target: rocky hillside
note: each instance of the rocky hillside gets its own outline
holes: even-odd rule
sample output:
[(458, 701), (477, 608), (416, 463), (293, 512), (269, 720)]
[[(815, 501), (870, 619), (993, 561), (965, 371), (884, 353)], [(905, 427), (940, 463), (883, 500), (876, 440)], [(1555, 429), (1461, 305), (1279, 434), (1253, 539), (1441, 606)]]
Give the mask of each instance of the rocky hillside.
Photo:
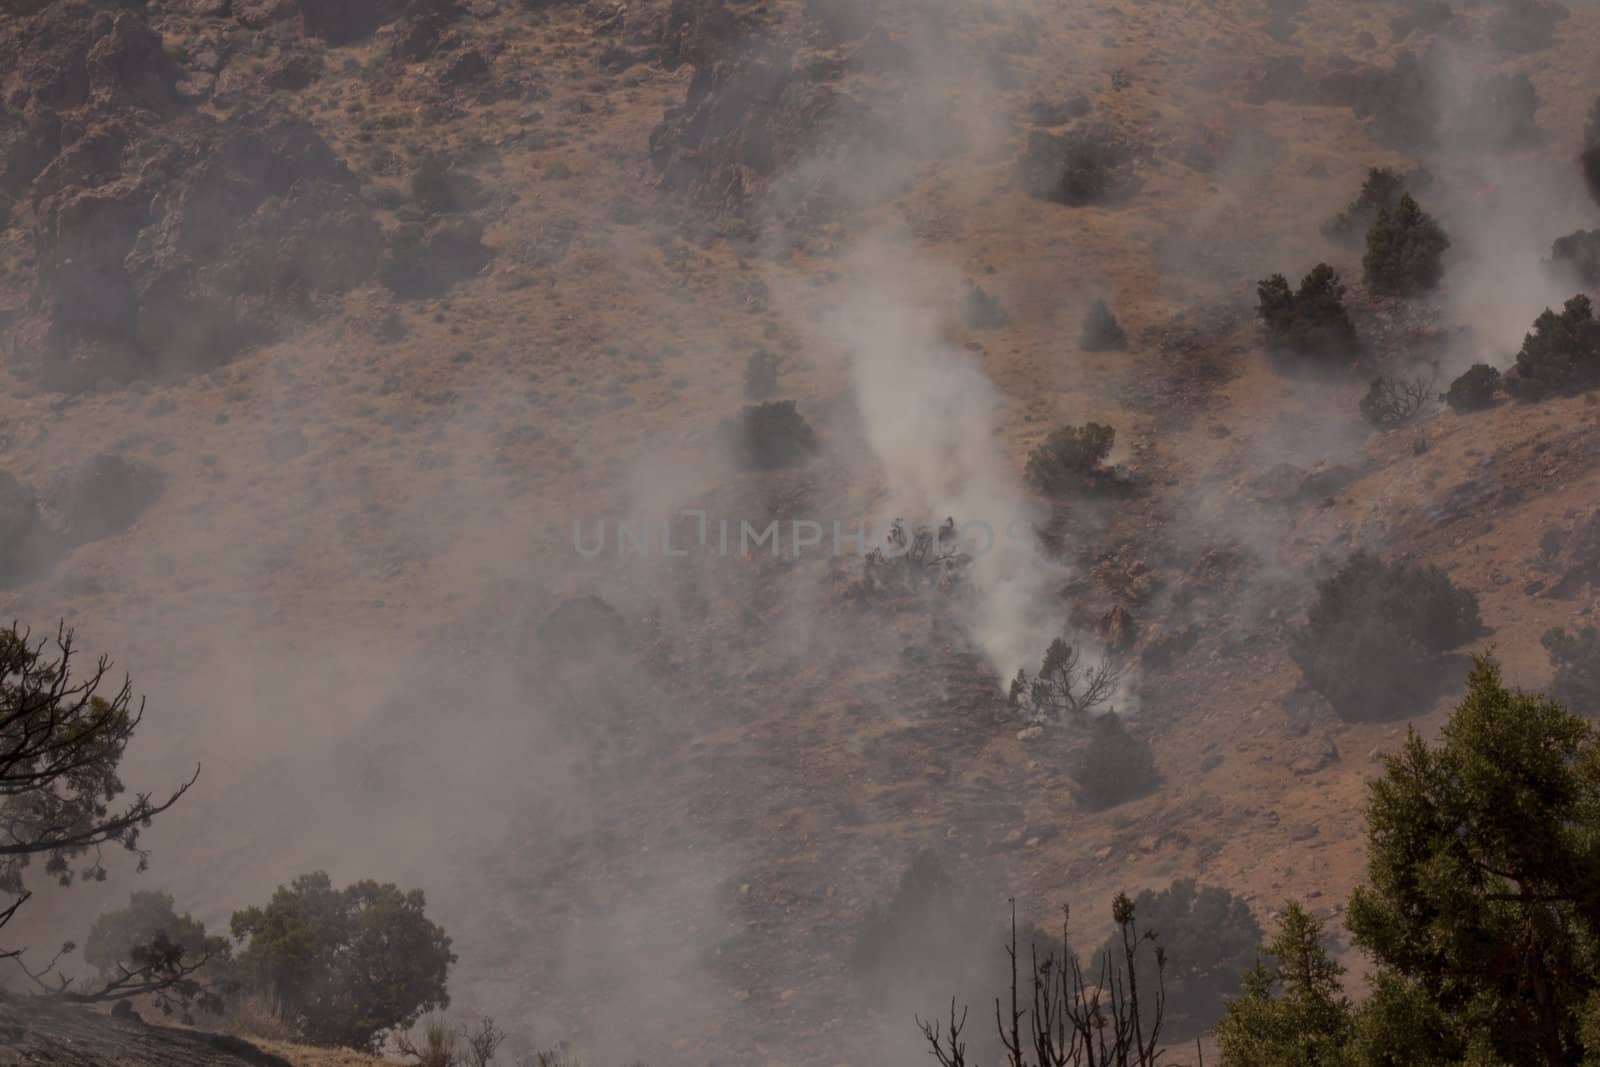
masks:
[[(934, 849), (1000, 917), (1010, 896), (1038, 918), (1071, 899), (1085, 946), (1099, 943), (1112, 894), (1193, 876), (1238, 892), (1262, 918), (1292, 895), (1333, 919), (1362, 871), (1360, 813), (1374, 756), (1439, 723), (1457, 680), (1403, 718), (1354, 722), (1307, 685), (1289, 647), (1320, 579), (1356, 548), (1433, 563), (1480, 599), (1485, 633), (1451, 660), (1492, 643), (1516, 684), (1547, 685), (1546, 628), (1594, 621), (1592, 538), (1600, 481), (1592, 393), (1460, 414), (1430, 399), (1474, 361), (1508, 367), (1535, 317), (1585, 285), (1546, 268), (1552, 242), (1600, 217), (1578, 167), (1600, 11), (1586, 6), (1206, 2), (934, 3), (802, 0), (0, 0), (0, 539), (8, 549), (0, 611), (46, 629), (61, 617), (130, 671), (150, 705), (125, 780), (153, 790), (204, 765), (194, 796), (150, 829), (151, 868), (31, 901), (38, 944), (73, 936), (134, 886), (160, 885), (211, 926), (307, 869), (420, 885), (457, 943), (454, 1003), (544, 1045), (566, 1038), (605, 1062), (921, 1063), (910, 1014), (938, 1006), (874, 998), (851, 961), (864, 919), (921, 850)], [(1078, 804), (1071, 768), (1087, 736), (1019, 720), (1005, 685), (1062, 634), (1128, 663), (1116, 705), (1153, 749), (1161, 787), (1106, 811)], [(1412, 299), (1370, 290), (1361, 245), (1333, 224), (1377, 165), (1403, 172), (1451, 238), (1440, 286)], [(1338, 269), (1365, 358), (1312, 373), (1270, 355), (1254, 309), (1263, 277), (1302, 278), (1321, 260)], [(835, 537), (952, 517), (1009, 539), (961, 584), (883, 590)], [(1106, 491), (1052, 502), (1024, 481), (1028, 455), (1053, 429), (1092, 420), (1116, 430)], [(738, 460), (726, 422), (759, 399), (792, 400), (816, 437), (807, 462), (774, 470)], [(1377, 373), (1427, 377), (1427, 413), (1388, 433), (1362, 420), (1359, 403)], [(777, 522), (818, 524), (812, 548), (741, 545), (740, 528)], [(1094, 344), (1081, 325), (1097, 299), (1116, 312), (1123, 345)], [(189, 1037), (194, 1057), (234, 1055)]]

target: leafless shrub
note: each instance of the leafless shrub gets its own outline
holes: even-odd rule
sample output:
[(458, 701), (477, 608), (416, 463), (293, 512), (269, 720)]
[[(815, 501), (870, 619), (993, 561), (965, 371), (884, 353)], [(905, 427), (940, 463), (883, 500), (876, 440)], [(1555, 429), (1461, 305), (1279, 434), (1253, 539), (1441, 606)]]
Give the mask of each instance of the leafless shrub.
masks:
[(1381, 376), (1371, 383), (1368, 391), (1360, 402), (1360, 412), (1368, 422), (1381, 430), (1393, 430), (1405, 425), (1419, 416), (1426, 408), (1434, 394), (1433, 382), (1430, 378), (1418, 377), (1404, 379)]

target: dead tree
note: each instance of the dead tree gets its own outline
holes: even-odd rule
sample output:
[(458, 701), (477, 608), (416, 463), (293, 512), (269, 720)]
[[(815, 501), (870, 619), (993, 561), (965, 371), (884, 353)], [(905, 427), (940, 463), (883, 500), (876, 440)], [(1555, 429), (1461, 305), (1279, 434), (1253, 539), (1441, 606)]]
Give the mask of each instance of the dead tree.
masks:
[(1010, 688), (1009, 701), (1012, 707), (1032, 720), (1055, 722), (1064, 718), (1074, 723), (1084, 723), (1096, 708), (1106, 705), (1114, 696), (1129, 665), (1110, 653), (1096, 663), (1085, 665), (1079, 648), (1058, 637), (1050, 644), (1038, 674), (1030, 677), (1024, 669), (1019, 671)]
[[(1007, 952), (1011, 965), (1010, 1007), (1004, 1011), (1000, 997), (995, 1000), (996, 1025), (1005, 1054), (1005, 1067), (1160, 1067), (1164, 1053), (1157, 1047), (1165, 1008), (1165, 955), (1155, 943), (1155, 934), (1138, 932), (1132, 901), (1119, 893), (1112, 912), (1122, 936), (1122, 960), (1114, 960), (1109, 950), (1100, 957), (1097, 978), (1091, 982), (1071, 951), (1067, 936), (1068, 909), (1064, 908), (1060, 957), (1052, 953), (1041, 962), (1034, 951), (1031, 957), (1031, 1005), (1022, 999), (1014, 901), (1012, 905), (1012, 927)], [(916, 1018), (917, 1026), (941, 1067), (967, 1067), (966, 1044), (962, 1038), (968, 1012), (952, 1000), (948, 1024)], [(1158, 979), (1153, 997), (1140, 992), (1134, 972), (1138, 954), (1144, 947), (1155, 953)]]

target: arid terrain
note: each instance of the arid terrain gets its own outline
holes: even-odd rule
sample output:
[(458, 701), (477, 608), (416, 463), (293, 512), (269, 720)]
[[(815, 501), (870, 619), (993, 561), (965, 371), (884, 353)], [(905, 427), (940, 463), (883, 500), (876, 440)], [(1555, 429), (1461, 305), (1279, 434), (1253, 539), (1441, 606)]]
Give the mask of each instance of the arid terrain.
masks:
[[(1321, 576), (1357, 547), (1437, 565), (1480, 598), (1485, 634), (1455, 657), (1491, 647), (1515, 685), (1548, 685), (1547, 628), (1594, 621), (1600, 413), (1591, 393), (1459, 415), (1443, 406), (1391, 433), (1364, 423), (1357, 405), (1374, 373), (1298, 374), (1268, 356), (1254, 310), (1259, 279), (1334, 265), (1375, 367), (1430, 365), (1440, 391), (1472, 362), (1508, 366), (1537, 314), (1579, 291), (1540, 266), (1556, 237), (1600, 223), (1576, 160), (1593, 98), (1600, 8), (1575, 2), (1544, 41), (1507, 46), (1501, 5), (1463, 3), (1447, 23), (1406, 25), (1407, 4), (1169, 0), (636, 0), (630, 1), (0, 0), (0, 466), (40, 502), (40, 528), (20, 545), (0, 613), (47, 632), (63, 619), (149, 698), (123, 779), (158, 794), (202, 767), (195, 790), (145, 834), (149, 871), (117, 863), (105, 884), (41, 890), (18, 919), (28, 944), (57, 945), (136, 887), (161, 887), (209, 927), (310, 869), (419, 887), (456, 944), (452, 1010), (494, 1017), (528, 1048), (566, 1041), (597, 1063), (901, 1064), (925, 1061), (911, 1015), (941, 1006), (865, 996), (849, 962), (861, 920), (925, 848), (979, 887), (999, 929), (1008, 901), (1046, 925), (1066, 901), (1086, 949), (1106, 935), (1111, 897), (1191, 876), (1240, 894), (1263, 923), (1290, 897), (1335, 922), (1362, 872), (1365, 783), (1407, 730), (1435, 732), (1465, 673), (1407, 720), (1348, 723), (1303, 682), (1287, 646)], [(1102, 812), (1075, 805), (1067, 770), (1082, 733), (1020, 721), (1005, 686), (1058, 636), (1119, 648), (1129, 665), (1116, 705), (1155, 752), (1160, 788)], [(1418, 197), (1452, 237), (1440, 286), (1409, 301), (1367, 291), (1360, 251), (1322, 233), (1375, 166), (1432, 174)], [(1005, 540), (952, 589), (874, 592), (847, 532), (951, 517)], [(1094, 123), (1115, 129), (1127, 148), (1117, 193), (1076, 206), (1031, 195), (1018, 164), (1032, 135)], [(746, 404), (746, 360), (760, 349), (782, 357), (775, 397), (796, 401), (820, 444), (805, 464), (753, 471), (730, 462), (722, 425)], [(1110, 424), (1127, 491), (1050, 502), (1024, 485), (1028, 453), (1060, 424)], [(1433, 144), (1382, 135), (1387, 72), (1402, 53), (1424, 56), (1444, 112)], [(1534, 134), (1501, 139), (1469, 97), (1476, 78), (1525, 73), (1539, 94)], [(1084, 351), (1078, 324), (1102, 297), (1128, 333), (1125, 351)], [(621, 636), (602, 641), (560, 610), (592, 596), (617, 610)], [(739, 528), (777, 519), (784, 551), (739, 544)], [(1003, 323), (963, 315), (971, 285), (999, 299)], [(793, 523), (818, 523), (820, 544), (794, 553)], [(619, 545), (619, 522), (651, 541)]]

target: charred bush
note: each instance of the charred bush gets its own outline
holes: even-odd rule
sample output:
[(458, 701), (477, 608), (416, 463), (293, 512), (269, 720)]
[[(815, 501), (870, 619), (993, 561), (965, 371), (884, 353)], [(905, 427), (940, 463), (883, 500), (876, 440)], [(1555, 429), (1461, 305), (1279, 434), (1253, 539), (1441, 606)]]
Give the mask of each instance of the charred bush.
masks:
[(1453, 381), (1444, 395), (1445, 402), (1455, 412), (1464, 413), (1486, 409), (1493, 404), (1501, 382), (1500, 372), (1489, 364), (1479, 363), (1472, 366)]
[(1553, 395), (1581, 391), (1600, 383), (1600, 323), (1595, 320), (1592, 303), (1588, 296), (1580, 294), (1568, 300), (1559, 314), (1547, 308), (1535, 322), (1533, 331), (1526, 336), (1515, 365), (1501, 380), (1508, 394), (1522, 400), (1537, 400)]
[(765, 470), (791, 466), (804, 461), (817, 451), (818, 444), (814, 431), (798, 410), (794, 401), (771, 401), (747, 407), (735, 418), (724, 422), (721, 429), (722, 437), (737, 462), (748, 469)]
[(1394, 296), (1411, 296), (1436, 286), (1442, 273), (1442, 256), (1451, 243), (1436, 221), (1421, 208), (1409, 193), (1402, 195), (1394, 208), (1380, 211), (1368, 234), (1363, 266), (1367, 284), (1374, 292)]
[(1373, 380), (1359, 404), (1359, 409), (1364, 419), (1377, 428), (1385, 431), (1399, 428), (1411, 422), (1424, 411), (1432, 394), (1432, 383), (1424, 378), (1405, 379), (1381, 376)]
[[(1186, 1040), (1202, 1034), (1223, 1016), (1226, 999), (1236, 994), (1243, 978), (1259, 956), (1263, 934), (1245, 901), (1222, 887), (1198, 884), (1193, 878), (1183, 878), (1161, 891), (1146, 889), (1134, 898), (1134, 909), (1147, 928), (1158, 934), (1166, 959), (1166, 1032), (1172, 1040)], [(1155, 989), (1161, 977), (1154, 959), (1147, 956), (1140, 959), (1135, 975), (1140, 988)], [(1116, 952), (1121, 939), (1114, 933), (1101, 948), (1101, 953)]]
[(1350, 364), (1360, 357), (1360, 344), (1344, 304), (1345, 288), (1332, 267), (1322, 262), (1303, 278), (1297, 291), (1291, 289), (1285, 276), (1278, 274), (1259, 282), (1257, 314), (1264, 324), (1268, 351), (1275, 355), (1300, 357), (1322, 364)]
[(1548, 692), (1549, 697), (1576, 713), (1587, 716), (1600, 715), (1600, 630), (1591, 625), (1582, 627), (1570, 633), (1563, 627), (1550, 628), (1540, 639), (1555, 671)]
[(1127, 346), (1127, 335), (1104, 300), (1096, 299), (1091, 305), (1081, 325), (1079, 344), (1083, 350), (1092, 352), (1125, 350)]
[(1572, 285), (1585, 289), (1600, 288), (1600, 229), (1589, 230), (1580, 230), (1557, 239), (1553, 242), (1549, 262), (1550, 267)]
[(1115, 439), (1115, 428), (1090, 421), (1080, 426), (1064, 426), (1051, 433), (1030, 455), (1025, 465), (1024, 478), (1034, 490), (1049, 496), (1059, 496), (1093, 486), (1110, 474), (1102, 465), (1110, 453)]
[(1131, 733), (1116, 712), (1108, 712), (1093, 720), (1089, 743), (1074, 756), (1069, 771), (1077, 803), (1087, 811), (1101, 811), (1144, 796), (1154, 791), (1160, 783), (1153, 752), (1147, 742)]
[(1035, 197), (1071, 206), (1083, 206), (1111, 200), (1131, 190), (1135, 179), (1135, 164), (1139, 154), (1135, 146), (1115, 127), (1104, 123), (1078, 124), (1061, 135), (1039, 130), (1032, 131), (1019, 164), (1019, 177), (1024, 188)]
[(972, 557), (961, 541), (953, 518), (947, 518), (938, 529), (922, 526), (909, 533), (903, 520), (895, 519), (885, 539), (885, 545), (870, 552), (864, 558), (864, 577), (870, 590), (897, 593), (917, 593), (931, 588), (948, 589), (958, 582)]
[(748, 357), (743, 377), (744, 391), (746, 398), (753, 400), (764, 400), (778, 392), (782, 357), (762, 347)]
[(961, 313), (963, 321), (969, 329), (980, 330), (1002, 328), (1010, 322), (1009, 315), (998, 298), (977, 285), (969, 285), (961, 303)]
[(1423, 711), (1431, 700), (1445, 653), (1483, 632), (1477, 596), (1455, 585), (1441, 569), (1404, 560), (1389, 562), (1361, 550), (1349, 557), (1336, 573), (1320, 582), (1305, 624), (1291, 638), (1290, 653), (1310, 687), (1325, 697), (1341, 717), (1349, 721), (1380, 721)]

